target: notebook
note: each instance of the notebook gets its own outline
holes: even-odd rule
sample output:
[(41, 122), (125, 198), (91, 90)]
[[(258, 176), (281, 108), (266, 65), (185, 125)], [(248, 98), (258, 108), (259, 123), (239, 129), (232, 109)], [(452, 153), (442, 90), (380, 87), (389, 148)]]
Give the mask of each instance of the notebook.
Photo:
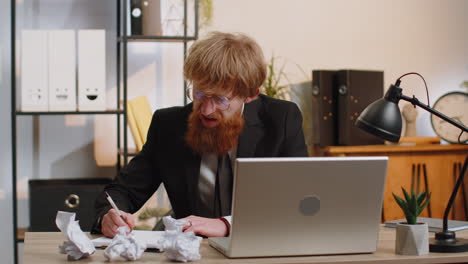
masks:
[[(438, 232), (442, 231), (443, 225), (443, 221), (442, 219), (434, 218), (418, 217), (416, 222), (423, 223), (427, 223), (430, 232)], [(465, 229), (468, 229), (468, 221), (448, 220), (448, 230), (451, 231), (457, 231)], [(406, 222), (406, 219), (396, 219), (398, 220), (394, 220), (385, 222), (385, 227), (395, 228), (397, 223), (404, 222)]]
[(319, 158), (238, 158), (235, 163), (232, 213), (231, 237), (209, 238), (209, 244), (229, 258), (336, 254), (369, 253), (376, 251), (379, 231), (384, 187), (388, 157), (324, 157)]
[[(160, 247), (158, 242), (160, 238), (162, 238), (164, 231), (153, 231), (137, 230), (133, 230), (132, 233), (138, 241), (143, 242), (147, 245), (147, 248), (157, 249), (161, 248)], [(111, 243), (112, 239), (107, 237), (100, 237), (92, 240), (93, 245), (96, 247), (106, 247)]]

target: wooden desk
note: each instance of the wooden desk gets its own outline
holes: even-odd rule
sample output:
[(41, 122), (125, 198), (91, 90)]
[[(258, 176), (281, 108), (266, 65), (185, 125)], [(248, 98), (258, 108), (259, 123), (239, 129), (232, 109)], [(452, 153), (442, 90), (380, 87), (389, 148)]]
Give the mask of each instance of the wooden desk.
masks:
[[(423, 212), (420, 216), (427, 216), (435, 218), (443, 218), (444, 211), (455, 183), (455, 178), (458, 178), (460, 169), (468, 153), (468, 145), (443, 145), (435, 144), (433, 145), (416, 145), (412, 146), (404, 145), (380, 145), (358, 146), (335, 146), (327, 147), (321, 150), (325, 156), (388, 156), (389, 160), (384, 198), (383, 208), (384, 221), (404, 218), (404, 214), (392, 197), (392, 192), (402, 196), (401, 186), (408, 190), (413, 186), (414, 188), (425, 189), (426, 183), (429, 190), (432, 194), (430, 205)], [(456, 198), (455, 205), (449, 218), (459, 220), (466, 220), (468, 203), (468, 180), (465, 179), (465, 184), (460, 189)], [(426, 172), (427, 177), (424, 177), (424, 169)]]
[[(432, 253), (422, 256), (402, 256), (394, 254), (395, 240), (395, 229), (386, 228), (382, 227), (380, 233), (377, 252), (370, 254), (342, 255), (324, 256), (292, 257), (260, 258), (227, 259), (220, 253), (208, 245), (208, 241), (204, 239), (201, 246), (201, 250), (202, 260), (195, 262), (200, 264), (209, 263), (217, 264), (238, 263), (249, 263), (256, 264), (279, 263), (285, 264), (299, 263), (303, 264), (308, 263), (379, 263), (463, 263), (468, 262), (468, 252), (460, 253)], [(63, 242), (63, 235), (58, 232), (27, 232), (25, 237), (24, 260), (25, 264), (33, 263), (38, 264), (68, 263), (66, 255), (58, 253), (58, 245)], [(140, 260), (132, 263), (175, 263), (168, 260), (164, 254), (160, 253), (153, 253), (145, 252)], [(79, 262), (96, 263), (106, 263), (103, 254), (103, 250), (97, 250), (93, 255), (88, 258), (79, 261)], [(464, 238), (468, 238), (468, 230), (457, 232), (457, 237)], [(435, 236), (431, 232), (430, 237)]]

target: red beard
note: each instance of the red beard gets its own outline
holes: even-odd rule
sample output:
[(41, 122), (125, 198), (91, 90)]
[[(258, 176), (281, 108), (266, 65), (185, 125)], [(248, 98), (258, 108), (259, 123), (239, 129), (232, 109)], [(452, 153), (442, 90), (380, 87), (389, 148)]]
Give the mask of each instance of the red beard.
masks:
[(192, 149), (194, 151), (200, 154), (207, 153), (215, 153), (219, 155), (224, 154), (237, 145), (238, 138), (244, 126), (244, 117), (239, 113), (231, 118), (226, 120), (218, 113), (213, 113), (210, 117), (218, 119), (220, 122), (216, 127), (208, 128), (203, 125), (200, 119), (200, 115), (198, 111), (193, 111), (190, 115), (188, 121), (188, 130), (185, 139), (187, 143)]

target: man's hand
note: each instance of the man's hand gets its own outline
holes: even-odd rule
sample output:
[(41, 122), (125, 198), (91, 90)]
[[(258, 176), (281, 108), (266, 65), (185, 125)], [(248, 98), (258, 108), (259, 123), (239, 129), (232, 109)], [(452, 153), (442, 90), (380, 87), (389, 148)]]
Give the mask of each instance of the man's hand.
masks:
[(101, 232), (107, 237), (113, 238), (117, 233), (118, 235), (117, 229), (118, 227), (123, 226), (128, 226), (131, 232), (135, 225), (135, 220), (132, 214), (131, 214), (121, 211), (122, 215), (126, 222), (126, 223), (121, 219), (118, 213), (114, 209), (110, 209), (103, 217), (101, 223)]
[(192, 215), (182, 219), (187, 221), (188, 223), (184, 226), (183, 231), (185, 232), (189, 232), (191, 231), (198, 235), (202, 235), (208, 237), (223, 237), (227, 236), (229, 230), (226, 225), (222, 220), (215, 218), (207, 218), (195, 216)]

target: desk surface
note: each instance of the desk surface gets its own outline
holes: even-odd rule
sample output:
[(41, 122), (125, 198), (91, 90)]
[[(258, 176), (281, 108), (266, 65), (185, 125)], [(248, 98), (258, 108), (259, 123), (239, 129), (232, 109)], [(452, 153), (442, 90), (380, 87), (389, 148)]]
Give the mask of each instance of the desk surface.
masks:
[[(319, 256), (295, 257), (257, 258), (233, 259), (227, 259), (220, 253), (208, 245), (208, 241), (204, 239), (201, 246), (201, 251), (202, 259), (194, 263), (214, 263), (218, 264), (229, 263), (250, 263), (254, 264), (267, 263), (281, 263), (286, 264), (291, 263), (354, 263), (426, 263), (464, 263), (468, 262), (468, 252), (460, 253), (432, 253), (422, 256), (402, 256), (394, 254), (395, 234), (395, 229), (386, 228), (382, 227), (379, 238), (379, 242), (377, 252), (370, 254)], [(24, 260), (26, 264), (33, 263), (37, 264), (48, 263), (69, 263), (65, 255), (58, 253), (58, 245), (62, 243), (63, 239), (63, 235), (58, 232), (28, 232), (25, 237)], [(175, 263), (168, 260), (163, 253), (155, 253), (145, 252), (140, 260), (131, 263)], [(78, 261), (89, 263), (106, 263), (103, 254), (103, 250), (97, 250), (93, 255), (85, 259)], [(457, 232), (457, 237), (468, 238), (468, 230)], [(430, 237), (435, 236), (431, 232)]]

